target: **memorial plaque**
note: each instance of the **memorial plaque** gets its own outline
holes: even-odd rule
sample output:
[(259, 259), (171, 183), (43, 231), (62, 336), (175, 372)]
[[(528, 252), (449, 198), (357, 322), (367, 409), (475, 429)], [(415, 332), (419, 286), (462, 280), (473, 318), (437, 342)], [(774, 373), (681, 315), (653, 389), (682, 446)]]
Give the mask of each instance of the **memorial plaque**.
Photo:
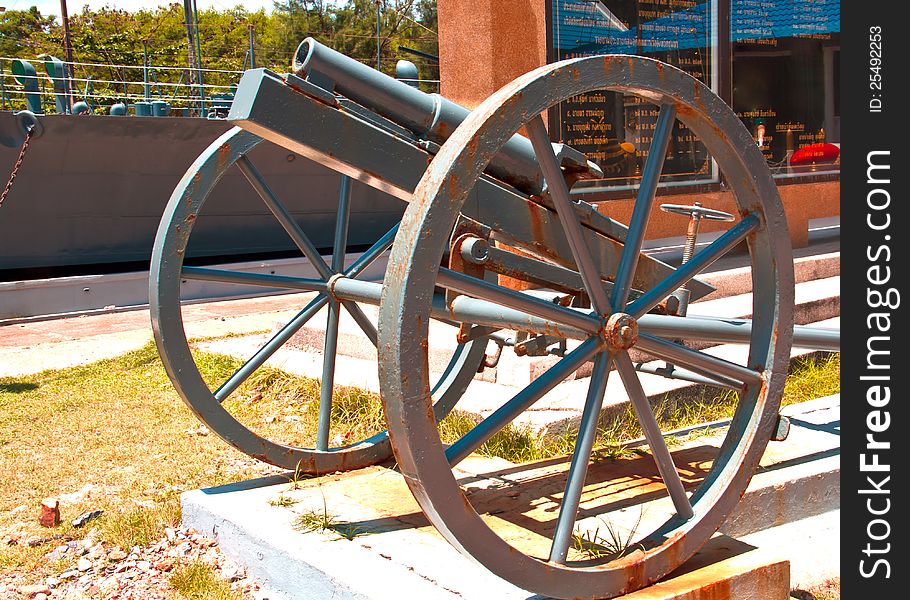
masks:
[[(674, 0), (589, 2), (584, 0), (552, 0), (552, 27), (553, 55), (555, 60), (602, 54), (632, 54), (654, 58), (678, 67), (710, 86), (716, 88), (711, 67), (712, 51), (712, 3), (705, 0)], [(594, 185), (627, 185), (635, 183), (647, 158), (658, 113), (658, 107), (639, 98), (613, 92), (595, 92), (574, 97), (551, 112), (551, 131), (554, 137), (583, 151), (604, 170), (607, 179)], [(664, 179), (709, 181), (714, 178), (711, 160), (705, 148), (685, 126), (677, 121), (669, 146), (664, 169)]]
[[(667, 62), (689, 73), (731, 101), (734, 109), (760, 148), (775, 175), (784, 176), (838, 170), (839, 138), (839, 60), (840, 4), (834, 0), (551, 0), (552, 59), (556, 60), (609, 53), (642, 55)], [(601, 166), (607, 177), (605, 181), (580, 184), (593, 187), (635, 185), (648, 154), (658, 111), (655, 105), (618, 93), (594, 92), (572, 98), (550, 112), (551, 137), (577, 147)], [(677, 123), (668, 150), (663, 179), (698, 183), (716, 181), (713, 163), (705, 148), (684, 125)], [(733, 62), (727, 89), (719, 89), (717, 47), (730, 48)], [(729, 27), (715, 27), (721, 14), (729, 15)]]
[(839, 56), (840, 4), (834, 0), (733, 0), (731, 4), (731, 33), (733, 52), (733, 107), (755, 139), (775, 175), (784, 176), (837, 170), (839, 166)]

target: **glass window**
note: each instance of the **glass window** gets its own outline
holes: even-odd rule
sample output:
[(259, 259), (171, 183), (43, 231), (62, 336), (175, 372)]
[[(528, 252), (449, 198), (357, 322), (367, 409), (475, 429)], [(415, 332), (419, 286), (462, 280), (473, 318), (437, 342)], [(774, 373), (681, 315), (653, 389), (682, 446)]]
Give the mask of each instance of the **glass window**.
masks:
[[(837, 0), (551, 0), (552, 60), (609, 53), (636, 54), (668, 62), (694, 76), (725, 98), (732, 98), (732, 106), (754, 138), (776, 176), (784, 177), (839, 170), (839, 48), (840, 8)], [(596, 188), (635, 185), (647, 156), (658, 107), (619, 93), (595, 92), (573, 98), (550, 112), (551, 137), (577, 147), (601, 166), (607, 176), (606, 181), (582, 184)], [(676, 123), (662, 180), (671, 184), (716, 182), (715, 168), (703, 145), (680, 123)], [(718, 15), (729, 15), (729, 27), (717, 27)]]
[[(552, 0), (553, 48), (555, 60), (609, 53), (633, 54), (650, 57), (675, 65), (716, 89), (712, 64), (712, 3), (706, 0), (605, 1), (569, 0)], [(561, 104), (551, 117), (551, 136), (582, 150), (605, 171), (609, 185), (631, 184), (635, 182), (647, 157), (659, 107), (640, 99), (619, 93), (595, 92), (573, 98)], [(677, 122), (672, 136), (664, 169), (664, 180), (689, 181), (709, 181), (713, 179), (713, 165), (705, 148), (683, 124)]]
[(731, 0), (731, 35), (733, 47), (733, 107), (752, 134), (775, 174), (781, 176), (837, 170), (839, 164), (840, 118), (839, 96), (839, 56), (840, 6), (838, 0)]

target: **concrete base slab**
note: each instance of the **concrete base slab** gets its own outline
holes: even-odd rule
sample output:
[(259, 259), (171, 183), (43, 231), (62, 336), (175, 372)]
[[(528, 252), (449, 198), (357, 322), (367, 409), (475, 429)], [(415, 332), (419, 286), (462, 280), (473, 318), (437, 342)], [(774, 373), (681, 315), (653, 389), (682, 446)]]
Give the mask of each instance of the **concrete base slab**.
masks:
[[(302, 533), (294, 528), (295, 512), (268, 505), (283, 493), (289, 494), (287, 481), (273, 478), (186, 493), (183, 498), (184, 523), (217, 538), (223, 551), (241, 564), (270, 590), (269, 600), (295, 599), (374, 600), (417, 598), (428, 600), (485, 600), (492, 598), (507, 600), (545, 600), (541, 597), (508, 583), (457, 552), (423, 521), (422, 515), (400, 510), (399, 523), (384, 524), (375, 519), (369, 531), (354, 531), (351, 541), (333, 531)], [(779, 553), (762, 550), (724, 535), (717, 535), (698, 553), (666, 580), (648, 588), (621, 597), (633, 600), (734, 600), (741, 599), (786, 600), (790, 595), (789, 561)], [(342, 504), (329, 488), (331, 481), (324, 488), (326, 510), (355, 514), (357, 509), (350, 504)], [(368, 476), (373, 479), (395, 477), (390, 471), (372, 471)], [(311, 489), (307, 502), (320, 502)]]
[(811, 589), (840, 576), (840, 510), (838, 509), (754, 533), (740, 538), (744, 542), (761, 548), (773, 546), (786, 539), (790, 548), (787, 554), (790, 564), (790, 573), (791, 589)]
[[(399, 599), (526, 599), (534, 596), (504, 581), (458, 553), (430, 525), (411, 496), (401, 475), (386, 465), (295, 482), (278, 477), (189, 492), (182, 496), (184, 524), (217, 537), (224, 551), (249, 569), (250, 574), (286, 598)], [(681, 571), (660, 586), (628, 596), (636, 599), (677, 598), (787, 598), (790, 587), (788, 560), (808, 551), (785, 536), (759, 533), (802, 520), (815, 519), (839, 507), (839, 403), (835, 396), (788, 409), (794, 422), (788, 441), (770, 444), (743, 500), (721, 531), (762, 541), (763, 552), (754, 551), (755, 546), (720, 536)], [(570, 459), (554, 459), (521, 465), (472, 455), (453, 471), (470, 502), (487, 523), (512, 545), (534, 556), (546, 553)], [(650, 455), (644, 449), (628, 458), (605, 458), (591, 465), (576, 527), (584, 535), (607, 525), (632, 546), (666, 519), (673, 512)], [(677, 470), (688, 488), (699, 485), (723, 440), (723, 426), (672, 447)], [(325, 530), (301, 532), (302, 522)], [(585, 555), (573, 549), (569, 560), (583, 559)]]
[(622, 596), (622, 600), (786, 600), (790, 597), (790, 562), (773, 553), (725, 536), (716, 536), (700, 552), (667, 579), (647, 588)]

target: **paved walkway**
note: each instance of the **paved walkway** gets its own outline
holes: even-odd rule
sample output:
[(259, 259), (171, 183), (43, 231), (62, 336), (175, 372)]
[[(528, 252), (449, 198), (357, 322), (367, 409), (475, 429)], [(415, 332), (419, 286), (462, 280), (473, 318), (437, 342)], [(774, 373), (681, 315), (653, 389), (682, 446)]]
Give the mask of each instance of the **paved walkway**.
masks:
[[(0, 326), (0, 376), (22, 376), (48, 369), (60, 369), (118, 356), (141, 347), (153, 339), (148, 309), (114, 313), (77, 316), (50, 320)], [(190, 337), (214, 337), (227, 335), (270, 331), (276, 323), (291, 318), (309, 299), (311, 294), (293, 294), (288, 295), (195, 304), (184, 309), (184, 317)]]

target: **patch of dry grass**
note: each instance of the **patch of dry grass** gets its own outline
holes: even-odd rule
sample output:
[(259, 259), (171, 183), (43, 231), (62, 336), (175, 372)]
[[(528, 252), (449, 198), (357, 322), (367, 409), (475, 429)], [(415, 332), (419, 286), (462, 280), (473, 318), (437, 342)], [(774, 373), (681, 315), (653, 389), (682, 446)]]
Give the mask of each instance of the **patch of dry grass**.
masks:
[(127, 551), (136, 546), (146, 546), (160, 538), (161, 534), (166, 527), (178, 527), (180, 520), (180, 506), (177, 498), (172, 498), (147, 508), (138, 507), (127, 511), (114, 513), (101, 521), (101, 537), (106, 541)]
[[(125, 548), (148, 543), (179, 519), (178, 495), (181, 491), (235, 481), (264, 474), (272, 469), (232, 449), (215, 435), (198, 435), (199, 423), (178, 397), (163, 369), (153, 343), (118, 358), (69, 369), (47, 371), (26, 377), (0, 378), (0, 470), (5, 476), (0, 492), (0, 536), (13, 532), (42, 537), (47, 543), (32, 548), (21, 544), (0, 547), (0, 568), (52, 572), (58, 569), (42, 557), (60, 539), (82, 537), (84, 530), (75, 530), (68, 522), (86, 510), (102, 509), (106, 512), (96, 523), (102, 539)], [(272, 439), (304, 446), (313, 446), (318, 414), (319, 381), (263, 368), (224, 403), (240, 420)], [(658, 401), (654, 411), (665, 430), (728, 417), (736, 403), (735, 395), (706, 387)], [(332, 438), (356, 441), (385, 428), (379, 395), (341, 386), (334, 391)], [(509, 426), (488, 441), (479, 452), (519, 463), (572, 453), (575, 439), (572, 433), (542, 436), (520, 426)], [(839, 390), (839, 354), (816, 354), (794, 362), (783, 404), (789, 404), (835, 393)], [(632, 409), (602, 423), (597, 445), (600, 457), (619, 458), (631, 452), (620, 443), (641, 435)], [(241, 363), (223, 355), (196, 353), (204, 378), (214, 386), (226, 379)], [(37, 505), (45, 497), (60, 497), (63, 525), (50, 530), (37, 525)], [(455, 410), (441, 425), (442, 440), (452, 442), (474, 426), (474, 417)]]
[[(290, 374), (280, 370), (266, 367), (258, 371), (224, 403), (225, 408), (248, 428), (271, 440), (299, 447), (314, 447), (319, 413), (320, 383), (318, 379)], [(386, 428), (380, 397), (376, 394), (348, 386), (335, 386), (332, 402), (330, 440), (333, 446), (351, 443), (373, 436)], [(204, 358), (220, 375), (219, 382), (224, 380), (240, 366), (240, 361), (223, 355), (205, 354)]]
[(798, 588), (791, 591), (791, 598), (802, 600), (810, 598), (813, 600), (840, 600), (841, 596), (840, 589), (840, 582), (839, 578), (832, 578), (821, 583), (821, 584), (809, 587), (805, 589)]
[(170, 578), (169, 582), (171, 587), (178, 592), (180, 598), (184, 598), (188, 600), (242, 600), (242, 594), (232, 591), (229, 582), (218, 576), (212, 566), (201, 561), (196, 561), (187, 565), (177, 568)]
[[(0, 492), (0, 537), (13, 532), (48, 539), (48, 544), (30, 548), (23, 544), (0, 547), (0, 568), (30, 569), (51, 567), (40, 558), (54, 546), (54, 536), (83, 537), (85, 530), (97, 525), (104, 539), (127, 547), (160, 536), (163, 528), (179, 519), (178, 495), (181, 491), (240, 480), (265, 473), (266, 467), (234, 450), (216, 436), (186, 433), (199, 427), (198, 421), (182, 403), (165, 373), (152, 343), (141, 349), (118, 358), (70, 369), (48, 371), (24, 377), (0, 378), (0, 472), (5, 480)], [(63, 524), (51, 530), (37, 524), (38, 504), (46, 497), (60, 498)], [(102, 509), (105, 514), (85, 529), (75, 529), (68, 523), (84, 511)], [(204, 365), (206, 377), (218, 377), (213, 365)]]

